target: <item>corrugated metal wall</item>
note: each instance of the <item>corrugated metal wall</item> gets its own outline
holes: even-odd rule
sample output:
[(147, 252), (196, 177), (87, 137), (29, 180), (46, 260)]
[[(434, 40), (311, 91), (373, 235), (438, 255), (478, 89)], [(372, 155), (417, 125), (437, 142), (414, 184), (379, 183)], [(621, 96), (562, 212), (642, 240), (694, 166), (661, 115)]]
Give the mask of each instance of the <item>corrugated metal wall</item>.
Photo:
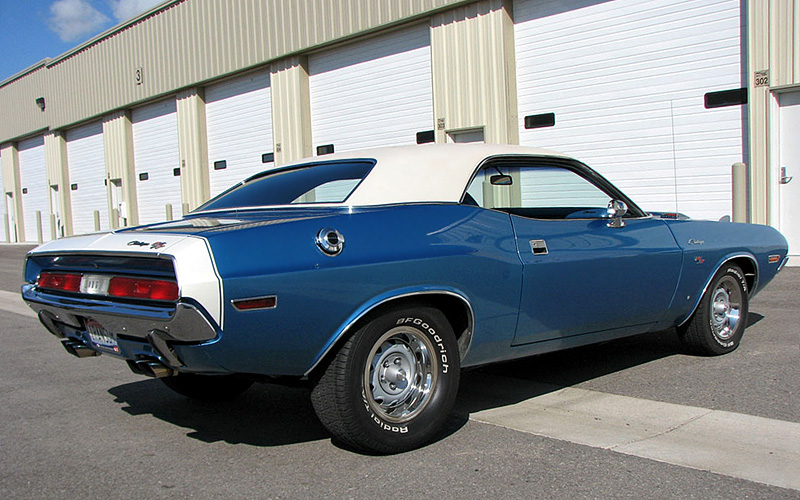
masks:
[[(53, 87), (52, 76), (42, 62), (30, 69), (30, 72), (16, 79), (8, 79), (0, 89), (0, 143), (13, 139), (33, 134), (38, 131), (45, 130), (51, 125), (53, 110), (57, 107), (50, 91)], [(45, 110), (41, 111), (36, 102), (39, 97), (45, 98)]]
[[(435, 10), (462, 3), (466, 0), (238, 0), (234, 2), (220, 2), (216, 0), (179, 0), (135, 21), (106, 37), (87, 44), (0, 88), (0, 103), (15, 103), (21, 108), (10, 110), (19, 120), (0, 120), (0, 143), (16, 138), (38, 129), (59, 128), (215, 78), (272, 61), (291, 54), (425, 15)], [(32, 113), (26, 108), (35, 107), (35, 97), (45, 96), (47, 104), (46, 113)]]
[(516, 86), (513, 33), (514, 27), (510, 12), (510, 2), (503, 0), (489, 0), (466, 6), (434, 16), (432, 20), (431, 39), (434, 99), (434, 114), (437, 121), (437, 142), (445, 142), (445, 132), (473, 128), (483, 128), (486, 143), (497, 143), (518, 144)]
[[(747, 5), (748, 31), (749, 101), (750, 177), (750, 218), (753, 223), (772, 223), (775, 216), (777, 199), (772, 192), (777, 186), (777, 159), (771, 150), (773, 139), (777, 139), (777, 131), (773, 129), (773, 121), (777, 114), (777, 102), (773, 90), (780, 87), (800, 86), (800, 0), (748, 0)], [(769, 86), (756, 85), (755, 72), (768, 70)]]
[(271, 70), (273, 140), (275, 144), (275, 160), (277, 166), (312, 155), (312, 149), (309, 78), (307, 57), (300, 56), (286, 59), (272, 65)]

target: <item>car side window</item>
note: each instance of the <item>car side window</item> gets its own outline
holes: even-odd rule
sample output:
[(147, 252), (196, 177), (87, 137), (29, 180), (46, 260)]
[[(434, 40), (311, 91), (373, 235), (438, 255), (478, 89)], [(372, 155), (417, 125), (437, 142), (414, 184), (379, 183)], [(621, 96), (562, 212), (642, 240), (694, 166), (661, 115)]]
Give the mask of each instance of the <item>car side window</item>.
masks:
[(549, 165), (524, 165), (520, 166), (490, 165), (481, 170), (470, 185), (464, 198), (464, 205), (472, 200), (480, 207), (504, 211), (526, 217), (552, 219), (583, 218), (596, 218), (605, 217), (608, 205), (612, 198), (605, 192), (594, 184), (571, 169)]

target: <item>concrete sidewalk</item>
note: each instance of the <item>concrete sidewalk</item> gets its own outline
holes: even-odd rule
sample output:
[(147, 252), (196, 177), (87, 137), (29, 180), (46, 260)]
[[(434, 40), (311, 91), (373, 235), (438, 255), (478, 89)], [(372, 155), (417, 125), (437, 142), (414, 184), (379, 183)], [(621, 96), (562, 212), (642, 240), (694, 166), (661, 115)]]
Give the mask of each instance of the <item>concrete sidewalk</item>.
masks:
[[(800, 490), (800, 424), (736, 413), (654, 401), (576, 388), (564, 388), (539, 384), (536, 389), (541, 395), (511, 405), (495, 407), (472, 413), (470, 419), (528, 433), (622, 453), (781, 487)], [(502, 394), (518, 386), (501, 377), (487, 376), (478, 382), (483, 388), (472, 387), (473, 392), (481, 392), (487, 397), (507, 401), (516, 400), (515, 394)], [(528, 395), (532, 390), (530, 385), (524, 389)]]

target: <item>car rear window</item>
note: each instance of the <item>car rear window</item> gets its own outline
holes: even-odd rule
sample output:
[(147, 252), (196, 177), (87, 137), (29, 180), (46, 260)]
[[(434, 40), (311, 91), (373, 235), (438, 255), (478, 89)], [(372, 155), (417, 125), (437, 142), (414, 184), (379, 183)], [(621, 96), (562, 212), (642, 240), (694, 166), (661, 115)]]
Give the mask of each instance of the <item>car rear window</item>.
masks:
[(345, 201), (374, 166), (374, 161), (364, 160), (345, 160), (305, 165), (284, 170), (269, 171), (257, 175), (227, 190), (200, 207), (196, 211), (222, 210), (227, 209), (314, 203), (341, 203)]

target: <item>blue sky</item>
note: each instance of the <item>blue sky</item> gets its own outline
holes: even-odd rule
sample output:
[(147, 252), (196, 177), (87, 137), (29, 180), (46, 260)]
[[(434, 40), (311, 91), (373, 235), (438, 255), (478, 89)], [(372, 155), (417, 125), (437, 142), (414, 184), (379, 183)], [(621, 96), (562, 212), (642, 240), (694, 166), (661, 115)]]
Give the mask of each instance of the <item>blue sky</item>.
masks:
[(53, 58), (69, 50), (111, 27), (163, 2), (163, 0), (0, 0), (0, 82), (45, 58)]

